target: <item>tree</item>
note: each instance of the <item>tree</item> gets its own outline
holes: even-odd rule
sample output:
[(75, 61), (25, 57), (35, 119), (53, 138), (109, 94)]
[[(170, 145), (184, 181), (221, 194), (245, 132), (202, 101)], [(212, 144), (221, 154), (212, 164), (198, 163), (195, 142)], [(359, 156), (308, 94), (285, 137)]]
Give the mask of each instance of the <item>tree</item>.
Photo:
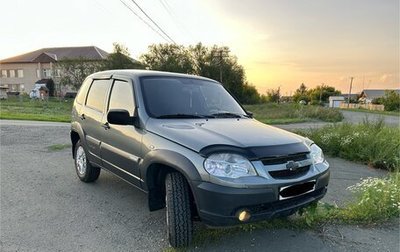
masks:
[(148, 52), (142, 55), (140, 58), (145, 66), (150, 69), (154, 70), (175, 72), (193, 74), (194, 72), (194, 65), (189, 53), (182, 45), (168, 44), (156, 44), (148, 46)]
[(296, 89), (295, 93), (293, 95), (293, 100), (297, 103), (302, 100), (309, 102), (310, 100), (307, 93), (308, 91), (306, 86), (303, 82), (298, 89)]
[(387, 111), (395, 111), (395, 110), (399, 111), (400, 109), (400, 94), (395, 92), (394, 90), (387, 90), (385, 91), (385, 95), (382, 99), (382, 104), (384, 105), (384, 109)]
[(82, 57), (75, 59), (64, 59), (56, 63), (56, 68), (60, 69), (60, 80), (59, 84), (62, 86), (70, 86), (76, 89), (80, 89), (79, 88), (86, 77), (91, 74), (102, 70), (104, 66), (102, 61), (97, 61), (86, 59)]
[(252, 104), (261, 103), (262, 101), (260, 95), (255, 87), (249, 84), (250, 83), (245, 83), (245, 85), (243, 86), (241, 98), (241, 102), (245, 104)]
[(317, 104), (321, 101), (322, 102), (328, 102), (330, 96), (336, 96), (341, 94), (341, 91), (337, 90), (333, 87), (326, 85), (320, 85), (313, 89), (310, 89), (307, 93), (311, 103)]
[(118, 43), (113, 43), (113, 48), (114, 46), (113, 52), (108, 55), (106, 61), (105, 59), (103, 68), (108, 70), (117, 69), (144, 69), (144, 67), (140, 62), (135, 60), (130, 57), (130, 54), (128, 48)]
[(145, 64), (148, 69), (166, 71), (185, 73), (199, 75), (219, 81), (221, 71), (222, 73), (222, 83), (237, 99), (243, 103), (259, 103), (261, 99), (260, 95), (254, 87), (247, 83), (244, 69), (238, 62), (236, 57), (228, 54), (223, 57), (218, 57), (215, 52), (222, 50), (228, 53), (229, 47), (219, 47), (215, 45), (211, 47), (206, 47), (200, 43), (195, 45), (186, 47), (180, 45), (170, 44), (159, 44), (149, 46), (149, 51), (140, 57), (141, 61)]
[(280, 99), (280, 89), (279, 87), (276, 89), (271, 89), (267, 90), (267, 94), (266, 96), (267, 102), (279, 103)]

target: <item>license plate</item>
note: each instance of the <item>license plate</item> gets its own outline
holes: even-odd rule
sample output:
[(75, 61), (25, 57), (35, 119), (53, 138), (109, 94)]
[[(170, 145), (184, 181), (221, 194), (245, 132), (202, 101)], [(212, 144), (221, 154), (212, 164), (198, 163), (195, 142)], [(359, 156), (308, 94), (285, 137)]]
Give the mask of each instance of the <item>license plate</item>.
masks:
[(289, 199), (295, 197), (300, 196), (313, 191), (315, 190), (316, 180), (311, 180), (313, 181), (310, 181), (298, 184), (286, 186), (279, 189), (279, 200)]

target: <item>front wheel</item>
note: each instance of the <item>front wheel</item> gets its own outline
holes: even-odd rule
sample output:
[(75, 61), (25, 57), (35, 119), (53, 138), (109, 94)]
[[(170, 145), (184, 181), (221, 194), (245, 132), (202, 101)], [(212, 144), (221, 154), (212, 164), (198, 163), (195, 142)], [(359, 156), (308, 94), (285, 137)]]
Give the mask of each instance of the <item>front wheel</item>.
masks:
[(75, 166), (76, 172), (80, 180), (87, 183), (92, 182), (98, 179), (100, 173), (100, 169), (101, 168), (92, 166), (87, 158), (86, 150), (84, 148), (80, 140), (76, 143), (76, 144), (74, 152), (75, 162)]
[(169, 241), (172, 247), (184, 247), (189, 245), (192, 239), (193, 228), (193, 224), (191, 216), (190, 193), (188, 185), (185, 178), (182, 174), (174, 172), (174, 173), (167, 174), (165, 181), (166, 193), (166, 214), (168, 235)]

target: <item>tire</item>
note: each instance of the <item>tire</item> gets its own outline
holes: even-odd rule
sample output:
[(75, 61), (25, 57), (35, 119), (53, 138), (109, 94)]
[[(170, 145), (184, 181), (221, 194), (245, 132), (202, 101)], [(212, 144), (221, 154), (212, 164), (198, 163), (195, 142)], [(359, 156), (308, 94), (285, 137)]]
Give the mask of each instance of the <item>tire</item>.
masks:
[(193, 224), (191, 216), (191, 212), (190, 195), (189, 187), (184, 176), (182, 174), (174, 172), (167, 174), (165, 181), (166, 195), (166, 213), (168, 236), (169, 241), (171, 246), (175, 248), (180, 247), (186, 247), (191, 243), (193, 231)]
[(87, 158), (87, 153), (80, 140), (75, 144), (74, 154), (75, 160), (74, 158), (75, 168), (76, 172), (80, 180), (84, 182), (89, 183), (94, 181), (97, 180), (100, 174), (100, 169), (101, 168), (92, 166)]

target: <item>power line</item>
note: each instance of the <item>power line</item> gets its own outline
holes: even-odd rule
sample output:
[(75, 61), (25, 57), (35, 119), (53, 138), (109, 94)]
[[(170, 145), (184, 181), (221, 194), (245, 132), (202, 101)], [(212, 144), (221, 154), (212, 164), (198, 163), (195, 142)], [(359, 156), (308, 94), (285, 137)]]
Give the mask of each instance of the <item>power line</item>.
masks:
[(175, 44), (178, 44), (161, 28), (143, 9), (136, 3), (136, 1), (135, 0), (131, 0), (139, 9), (157, 28), (171, 41)]
[(163, 8), (169, 15), (176, 25), (184, 35), (189, 35), (194, 42), (195, 40), (192, 33), (180, 19), (175, 13), (174, 14), (173, 8), (171, 8), (167, 1), (163, 0), (159, 0)]
[(166, 38), (157, 30), (153, 27), (140, 16), (128, 5), (122, 0), (118, 0), (128, 9), (137, 17), (145, 24), (167, 42), (171, 42)]

